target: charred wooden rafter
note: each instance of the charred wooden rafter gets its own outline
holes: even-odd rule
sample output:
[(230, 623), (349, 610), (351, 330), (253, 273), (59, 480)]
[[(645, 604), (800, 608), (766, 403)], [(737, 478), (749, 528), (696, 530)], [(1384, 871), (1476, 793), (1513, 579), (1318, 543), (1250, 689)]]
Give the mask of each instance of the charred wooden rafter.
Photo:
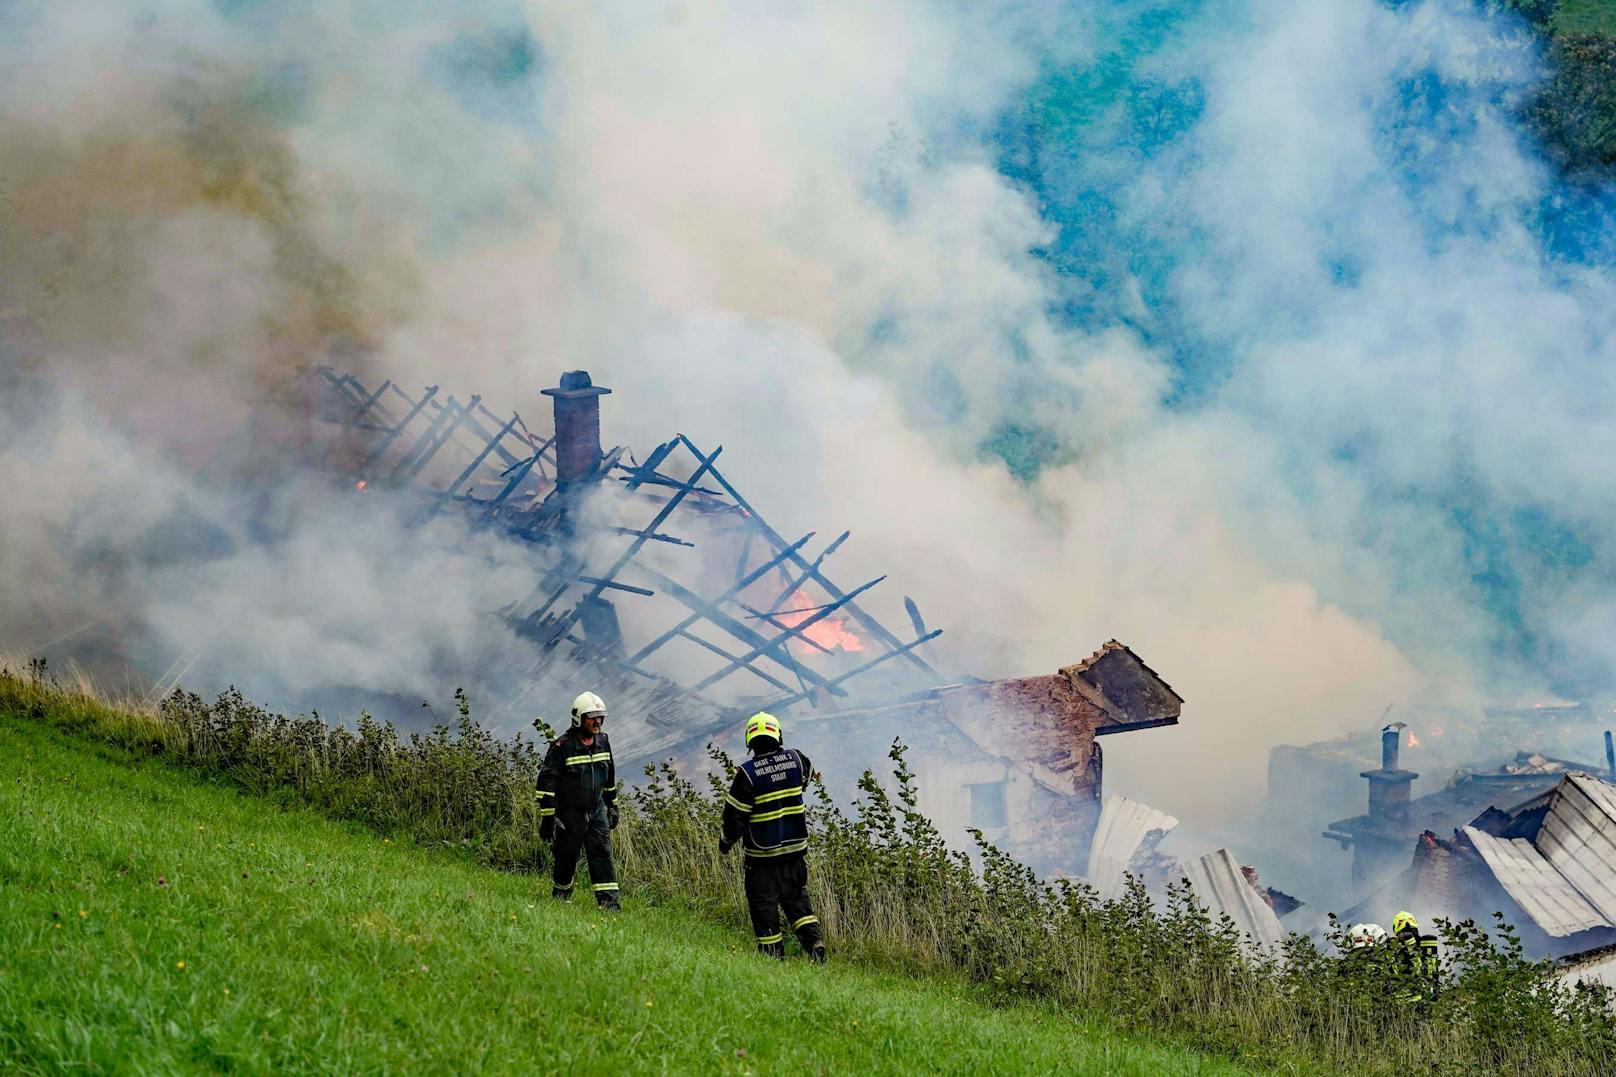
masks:
[[(640, 463), (617, 450), (603, 453), (591, 481), (615, 478), (626, 496), (647, 508), (647, 520), (600, 529), (629, 540), (607, 568), (592, 568), (571, 543), (569, 496), (554, 479), (558, 439), (534, 435), (518, 412), (499, 417), (477, 396), (439, 399), (439, 386), (426, 386), (416, 398), (390, 379), (369, 390), (357, 377), (324, 368), (314, 372), (334, 403), (320, 413), (349, 432), (363, 456), (352, 475), (361, 489), (375, 476), (386, 476), (389, 485), (425, 493), (420, 521), (452, 506), (477, 529), (492, 528), (535, 545), (535, 584), (529, 597), (510, 603), (504, 610), (523, 636), (539, 644), (531, 673), (547, 668), (556, 645), (567, 643), (576, 661), (602, 663), (659, 683), (666, 698), (697, 697), (740, 672), (748, 673), (770, 692), (774, 708), (846, 694), (845, 683), (896, 658), (934, 676), (915, 649), (941, 633), (927, 630), (910, 600), (905, 600), (917, 638), (903, 642), (856, 601), (881, 579), (844, 591), (829, 577), (825, 563), (850, 537), (844, 531), (814, 557), (805, 552), (813, 532), (791, 543), (781, 536), (716, 467), (722, 448), (706, 454), (682, 433), (659, 445)], [(664, 596), (686, 608), (676, 623), (629, 655), (579, 629), (583, 611), (608, 591), (630, 602)], [(701, 594), (639, 558), (647, 543), (694, 549), (717, 540), (741, 547), (731, 579), (717, 596)], [(645, 669), (644, 662), (676, 640), (720, 659), (719, 669), (683, 689)], [(849, 619), (876, 653), (852, 668), (822, 670), (809, 663), (845, 663), (844, 655), (813, 635), (814, 626), (834, 615)], [(664, 527), (678, 513), (709, 520), (696, 535)], [(783, 582), (767, 602), (747, 592), (773, 573)]]

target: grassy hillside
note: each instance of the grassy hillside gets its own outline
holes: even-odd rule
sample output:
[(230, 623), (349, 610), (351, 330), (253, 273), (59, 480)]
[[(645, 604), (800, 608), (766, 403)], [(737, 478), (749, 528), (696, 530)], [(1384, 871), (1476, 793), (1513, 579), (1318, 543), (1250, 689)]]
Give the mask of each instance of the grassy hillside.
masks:
[(1561, 0), (1553, 15), (1552, 24), (1555, 31), (1562, 34), (1597, 34), (1616, 36), (1616, 0)]
[(28, 1072), (221, 1070), (620, 1072), (873, 1072), (886, 1071), (1177, 1073), (1241, 1072), (1181, 1050), (1128, 1044), (1046, 1006), (980, 1006), (954, 978), (917, 980), (847, 966), (774, 965), (755, 956), (746, 937), (673, 910), (631, 903), (617, 918), (550, 902), (534, 878), (496, 872), (299, 811), (285, 811), (191, 775), (0, 712), (0, 1020), (0, 1067)]

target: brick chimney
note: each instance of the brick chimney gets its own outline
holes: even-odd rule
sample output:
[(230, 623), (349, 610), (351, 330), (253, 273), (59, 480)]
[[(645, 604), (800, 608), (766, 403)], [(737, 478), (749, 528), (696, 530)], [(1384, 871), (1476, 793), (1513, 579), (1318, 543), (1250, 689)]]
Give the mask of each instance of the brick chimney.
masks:
[(1395, 722), (1382, 729), (1382, 768), (1360, 773), (1369, 782), (1368, 813), (1375, 820), (1388, 820), (1407, 815), (1411, 784), (1419, 775), (1399, 768), (1400, 733), (1406, 724)]
[(559, 387), (541, 390), (543, 394), (554, 398), (555, 451), (557, 463), (557, 483), (562, 490), (594, 475), (602, 458), (599, 397), (611, 393), (610, 389), (593, 385), (588, 371), (566, 371), (561, 377)]

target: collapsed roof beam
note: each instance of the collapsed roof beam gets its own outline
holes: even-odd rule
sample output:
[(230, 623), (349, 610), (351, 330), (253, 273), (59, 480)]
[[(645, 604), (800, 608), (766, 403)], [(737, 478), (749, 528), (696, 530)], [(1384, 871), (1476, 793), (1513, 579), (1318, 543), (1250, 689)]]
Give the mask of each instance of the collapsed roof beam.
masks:
[(506, 469), (500, 476), (510, 475), (508, 482), (498, 495), (487, 502), (477, 528), (485, 527), (493, 518), (497, 509), (522, 483), (540, 460), (543, 450), (541, 446), (533, 455)]
[(450, 485), (440, 495), (432, 507), (428, 511), (427, 516), (434, 514), (447, 502), (452, 499), (458, 490), (484, 463), (489, 455), (495, 452), (503, 438), (508, 435), (518, 422), (519, 418), (514, 412), (512, 416), (496, 434), (486, 440), (484, 447)]
[[(732, 599), (783, 561), (791, 552), (799, 549), (813, 538), (815, 532), (809, 532), (773, 559), (738, 581), (728, 590), (710, 603), (703, 603), (716, 610), (723, 603)], [(636, 664), (689, 628), (704, 616), (704, 611), (696, 610), (628, 659), (629, 664)]]
[[(710, 456), (700, 457), (701, 464), (689, 480), (689, 486), (678, 491), (634, 540), (607, 572), (603, 574), (590, 591), (580, 602), (580, 606), (598, 597), (601, 591), (638, 553), (648, 539), (648, 534), (654, 534), (673, 512), (703, 475), (708, 472), (724, 448), (720, 445)], [(638, 481), (630, 480), (629, 489), (636, 488)], [(646, 467), (654, 470), (654, 462), (648, 461)], [(660, 461), (654, 454), (653, 460)]]
[[(376, 463), (396, 439), (437, 394), (439, 386), (433, 385), (427, 387), (425, 393), (419, 402), (415, 402), (408, 412), (377, 445), (367, 457), (358, 470), (362, 475), (368, 472), (371, 466)], [(393, 388), (408, 400), (408, 396), (394, 386)]]
[[(849, 612), (863, 627), (889, 646), (895, 648), (914, 666), (933, 676), (937, 676), (936, 671), (913, 651), (913, 647), (906, 647), (882, 624), (855, 604), (848, 607)], [(713, 468), (712, 477), (747, 514), (754, 524), (776, 550), (785, 548), (786, 542), (756, 511), (721, 473)], [(846, 597), (845, 593), (798, 554), (792, 554), (789, 559), (808, 574), (833, 600)], [(694, 453), (700, 458), (700, 452), (684, 434), (677, 436)]]
[[(749, 645), (767, 652), (766, 656), (812, 684), (822, 687), (836, 695), (846, 695), (844, 691), (830, 684), (829, 679), (813, 670), (798, 663), (789, 653), (769, 652), (771, 641), (717, 607), (656, 570), (641, 564), (636, 566), (637, 570), (651, 578), (666, 593), (674, 597), (698, 615), (698, 619), (705, 619)], [(764, 675), (749, 660), (744, 668), (760, 677)]]
[(436, 415), (425, 431), (400, 458), (389, 478), (396, 481), (400, 478), (413, 479), (443, 447), (453, 435), (469, 413), (469, 408), (475, 406), (481, 399), (477, 396), (471, 397), (468, 405), (463, 405), (451, 395), (445, 405), (439, 408)]
[[(694, 691), (700, 692), (754, 659), (777, 651), (793, 638), (807, 639), (805, 630), (827, 617), (838, 609), (851, 603), (853, 598), (883, 581), (887, 577), (881, 576), (862, 585), (795, 626), (786, 626), (782, 634), (757, 646), (741, 660), (705, 678), (693, 687)], [(796, 665), (794, 658), (791, 665)]]
[(374, 408), (388, 388), (393, 385), (389, 378), (383, 382), (357, 409), (351, 418), (347, 421), (347, 425), (358, 425), (370, 411)]
[[(830, 679), (822, 686), (839, 695), (844, 695), (846, 691), (840, 688), (841, 684), (891, 659), (910, 652), (927, 642), (941, 635), (943, 630), (935, 629), (924, 635), (891, 651), (886, 652), (855, 668)], [(804, 690), (793, 695), (772, 701), (765, 705), (764, 709), (783, 708), (807, 698), (812, 694), (812, 690)]]
[[(682, 629), (677, 633), (678, 637), (696, 644), (728, 661), (732, 662), (737, 660), (736, 656), (718, 646), (686, 629)], [(790, 692), (790, 686), (766, 671), (753, 666), (748, 666), (748, 670), (780, 690)]]
[(809, 578), (811, 573), (818, 572), (824, 561), (836, 551), (850, 536), (850, 531), (844, 531), (816, 556), (809, 570), (801, 573), (790, 579), (786, 587), (776, 599), (768, 612), (773, 613), (779, 612), (789, 598), (796, 593)]
[(350, 374), (339, 375), (329, 367), (322, 366), (317, 370), (332, 386), (352, 403), (356, 404), (364, 398), (365, 392), (362, 385)]

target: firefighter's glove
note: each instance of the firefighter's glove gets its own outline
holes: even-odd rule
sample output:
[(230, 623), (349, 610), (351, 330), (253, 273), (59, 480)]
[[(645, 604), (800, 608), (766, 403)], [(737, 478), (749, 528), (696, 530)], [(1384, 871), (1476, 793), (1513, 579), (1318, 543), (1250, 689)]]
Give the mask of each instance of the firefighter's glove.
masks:
[(728, 842), (721, 838), (718, 844), (718, 848), (721, 855), (726, 857), (732, 847), (732, 843)]
[(619, 826), (620, 816), (618, 807), (614, 804), (610, 804), (606, 806), (606, 814), (609, 829), (615, 830)]
[(555, 835), (556, 821), (554, 815), (544, 817), (540, 824), (540, 839), (546, 843), (553, 843)]

